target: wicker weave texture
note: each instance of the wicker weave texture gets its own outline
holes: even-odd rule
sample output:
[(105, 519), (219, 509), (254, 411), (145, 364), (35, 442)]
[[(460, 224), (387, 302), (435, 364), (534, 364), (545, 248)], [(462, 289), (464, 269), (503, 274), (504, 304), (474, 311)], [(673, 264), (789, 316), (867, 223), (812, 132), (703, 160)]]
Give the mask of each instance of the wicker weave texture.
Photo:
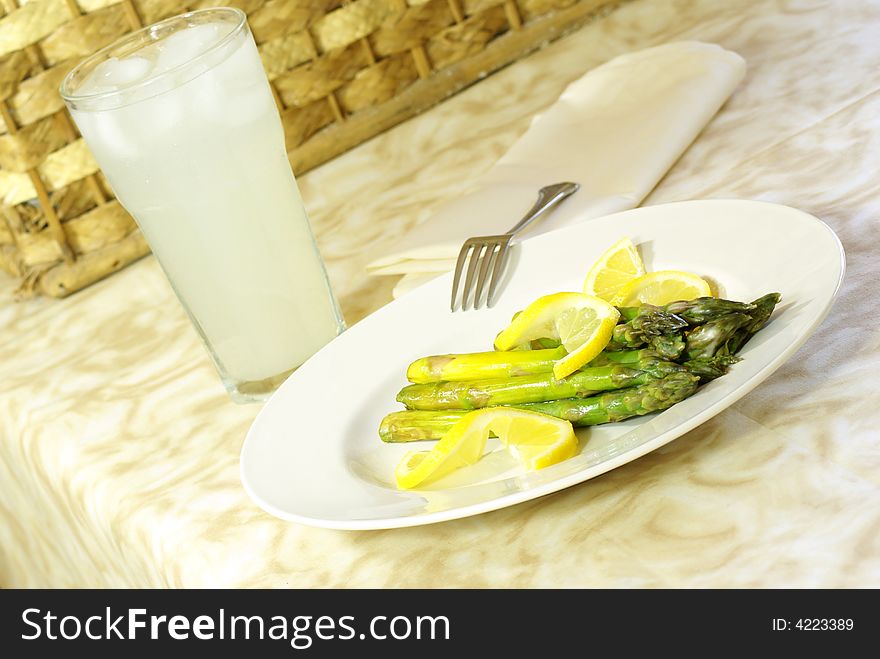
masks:
[(133, 30), (184, 11), (214, 6), (237, 6), (246, 12), (282, 116), (288, 152), (295, 171), (300, 174), (424, 109), (613, 5), (609, 0), (230, 0), (226, 2), (159, 0), (0, 0), (0, 266), (23, 279), (22, 291), (64, 297), (149, 251), (135, 224), (117, 202), (66, 111), (57, 90), (65, 74), (84, 57)]

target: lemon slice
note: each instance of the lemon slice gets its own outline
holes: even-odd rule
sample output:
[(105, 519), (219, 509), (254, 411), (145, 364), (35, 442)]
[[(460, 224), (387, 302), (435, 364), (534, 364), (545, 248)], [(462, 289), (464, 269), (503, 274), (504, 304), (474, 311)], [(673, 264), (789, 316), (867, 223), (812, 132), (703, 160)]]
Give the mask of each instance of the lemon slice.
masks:
[(412, 451), (405, 455), (395, 469), (395, 479), (399, 489), (411, 489), (431, 480), (437, 479), (465, 466), (476, 463), (482, 456), (489, 433), (494, 433), (522, 464), (526, 469), (533, 470), (544, 468), (573, 456), (578, 451), (577, 439), (570, 422), (539, 413), (500, 407), (492, 407), (470, 412), (455, 423), (444, 437), (429, 451)]
[(585, 294), (593, 295), (610, 302), (621, 289), (633, 280), (643, 276), (646, 272), (645, 267), (635, 246), (628, 237), (623, 237), (603, 253), (590, 269), (585, 280), (583, 290)]
[(700, 297), (711, 296), (712, 292), (708, 283), (697, 275), (683, 271), (665, 270), (650, 273), (632, 281), (621, 289), (612, 302), (618, 306), (637, 306), (643, 304), (662, 305), (681, 300), (690, 300)]
[(560, 379), (572, 373), (597, 356), (608, 343), (620, 313), (609, 303), (594, 296), (576, 292), (563, 292), (540, 297), (514, 318), (509, 326), (495, 338), (495, 347), (499, 350), (509, 350), (533, 340), (547, 338), (560, 340), (568, 354), (554, 364), (554, 377)]

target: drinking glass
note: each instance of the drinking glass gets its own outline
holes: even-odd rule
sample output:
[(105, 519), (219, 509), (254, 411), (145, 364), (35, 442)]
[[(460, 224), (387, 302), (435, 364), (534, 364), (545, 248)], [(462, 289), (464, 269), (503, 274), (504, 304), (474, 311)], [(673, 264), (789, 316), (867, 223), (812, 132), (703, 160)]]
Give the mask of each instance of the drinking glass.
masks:
[(237, 9), (223, 8), (196, 11), (162, 21), (128, 35), (85, 60), (69, 73), (60, 87), (62, 95), (80, 131), (122, 205), (132, 214), (207, 348), (230, 395), (238, 402), (263, 399), (305, 360), (344, 329), (344, 323), (327, 278), (286, 153), (280, 116), (244, 13)]

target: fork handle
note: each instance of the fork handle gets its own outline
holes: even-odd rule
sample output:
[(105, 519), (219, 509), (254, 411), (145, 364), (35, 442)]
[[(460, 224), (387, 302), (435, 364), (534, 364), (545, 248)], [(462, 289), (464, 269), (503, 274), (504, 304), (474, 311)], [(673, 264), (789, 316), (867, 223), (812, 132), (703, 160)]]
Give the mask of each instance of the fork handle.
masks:
[(533, 206), (520, 221), (507, 232), (508, 235), (512, 236), (524, 229), (541, 216), (578, 190), (581, 185), (571, 182), (563, 182), (544, 187), (539, 190), (538, 198)]

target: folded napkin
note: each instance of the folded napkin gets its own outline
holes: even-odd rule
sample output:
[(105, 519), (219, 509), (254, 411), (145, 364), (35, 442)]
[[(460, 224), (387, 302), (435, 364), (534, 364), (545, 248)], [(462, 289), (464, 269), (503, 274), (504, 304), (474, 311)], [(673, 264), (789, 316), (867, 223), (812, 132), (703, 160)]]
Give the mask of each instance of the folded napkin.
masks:
[(534, 119), (529, 129), (491, 169), (476, 181), (471, 191), (442, 205), (438, 211), (395, 244), (387, 255), (368, 263), (367, 270), (374, 275), (408, 275), (395, 290), (396, 296), (452, 268), (464, 240), (468, 237), (501, 233), (515, 224), (534, 202), (540, 187), (565, 180), (580, 183), (581, 189), (526, 231), (525, 236), (534, 236), (572, 223), (636, 207), (692, 142), (733, 91), (746, 72), (743, 58), (718, 46), (699, 42), (675, 42), (618, 57), (591, 71), (568, 86), (556, 103)]

